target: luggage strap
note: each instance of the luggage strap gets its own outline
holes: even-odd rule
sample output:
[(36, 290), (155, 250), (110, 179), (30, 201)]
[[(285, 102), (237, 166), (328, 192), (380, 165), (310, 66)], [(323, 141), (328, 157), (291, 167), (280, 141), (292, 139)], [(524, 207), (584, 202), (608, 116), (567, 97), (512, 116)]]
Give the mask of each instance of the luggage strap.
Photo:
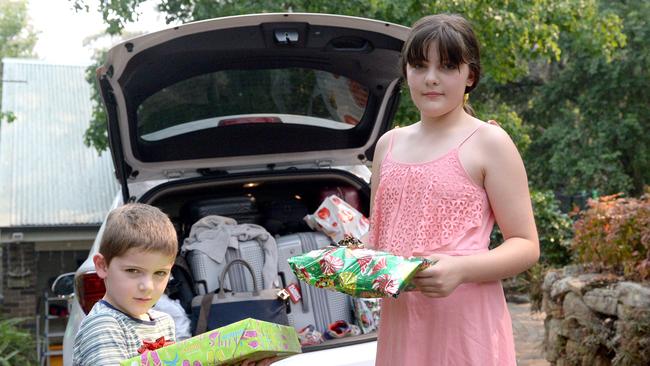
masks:
[(213, 298), (215, 294), (214, 292), (211, 292), (205, 295), (204, 295), (201, 301), (200, 309), (195, 331), (195, 334), (201, 334), (207, 331), (207, 323), (210, 311)]

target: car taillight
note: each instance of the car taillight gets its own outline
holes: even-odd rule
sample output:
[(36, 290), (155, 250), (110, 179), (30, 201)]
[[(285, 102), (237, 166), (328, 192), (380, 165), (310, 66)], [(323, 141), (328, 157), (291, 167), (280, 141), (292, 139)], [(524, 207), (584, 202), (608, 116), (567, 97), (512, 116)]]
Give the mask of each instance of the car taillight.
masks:
[(277, 117), (241, 117), (239, 118), (223, 119), (219, 122), (218, 126), (227, 126), (243, 124), (248, 124), (271, 123), (280, 123), (283, 121)]
[(87, 315), (95, 303), (104, 297), (106, 289), (105, 288), (104, 280), (99, 277), (96, 272), (87, 272), (82, 275), (77, 277), (77, 287), (79, 295), (78, 297), (80, 305)]

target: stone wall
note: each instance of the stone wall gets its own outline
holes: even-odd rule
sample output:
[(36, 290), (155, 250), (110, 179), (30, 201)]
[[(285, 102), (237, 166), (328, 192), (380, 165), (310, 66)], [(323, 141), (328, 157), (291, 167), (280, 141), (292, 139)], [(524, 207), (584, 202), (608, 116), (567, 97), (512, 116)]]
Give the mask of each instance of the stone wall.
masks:
[(585, 273), (579, 266), (568, 266), (560, 270), (552, 270), (547, 273), (544, 280), (542, 310), (546, 313), (545, 326), (545, 353), (548, 361), (557, 366), (574, 365), (598, 366), (603, 365), (650, 365), (650, 285), (620, 280), (617, 276), (611, 274), (595, 273)]

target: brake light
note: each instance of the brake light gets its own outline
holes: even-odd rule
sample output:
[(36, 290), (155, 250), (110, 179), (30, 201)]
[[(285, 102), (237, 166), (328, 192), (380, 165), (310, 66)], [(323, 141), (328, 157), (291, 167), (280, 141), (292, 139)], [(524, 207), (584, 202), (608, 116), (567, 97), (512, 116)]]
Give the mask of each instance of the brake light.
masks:
[(243, 124), (248, 124), (271, 123), (282, 123), (281, 119), (277, 117), (241, 117), (239, 118), (223, 119), (219, 121), (219, 126), (227, 126)]
[(78, 297), (81, 307), (87, 315), (95, 303), (104, 297), (106, 291), (105, 287), (104, 280), (99, 277), (96, 272), (87, 272), (77, 278), (77, 287), (79, 295)]

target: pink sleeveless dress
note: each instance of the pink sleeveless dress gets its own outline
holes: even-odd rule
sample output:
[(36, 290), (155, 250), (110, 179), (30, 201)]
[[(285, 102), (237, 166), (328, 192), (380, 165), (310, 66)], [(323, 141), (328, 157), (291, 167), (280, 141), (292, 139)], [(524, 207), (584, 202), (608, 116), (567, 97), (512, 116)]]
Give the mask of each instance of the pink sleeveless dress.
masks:
[[(380, 171), (380, 180), (372, 210), (370, 241), (376, 249), (404, 256), (424, 256), (436, 253), (458, 256), (467, 255), (488, 251), (489, 237), (495, 221), (484, 188), (473, 183), (461, 164), (458, 152), (463, 143), (476, 132), (477, 128), (455, 148), (439, 158), (425, 163), (404, 163), (392, 159), (392, 138)], [(404, 365), (415, 366), (422, 365), (449, 366), (454, 365), (507, 366), (516, 364), (511, 320), (500, 281), (462, 284), (448, 296), (443, 298), (429, 298), (418, 292), (404, 292), (396, 299), (382, 300), (376, 364), (389, 366)]]

